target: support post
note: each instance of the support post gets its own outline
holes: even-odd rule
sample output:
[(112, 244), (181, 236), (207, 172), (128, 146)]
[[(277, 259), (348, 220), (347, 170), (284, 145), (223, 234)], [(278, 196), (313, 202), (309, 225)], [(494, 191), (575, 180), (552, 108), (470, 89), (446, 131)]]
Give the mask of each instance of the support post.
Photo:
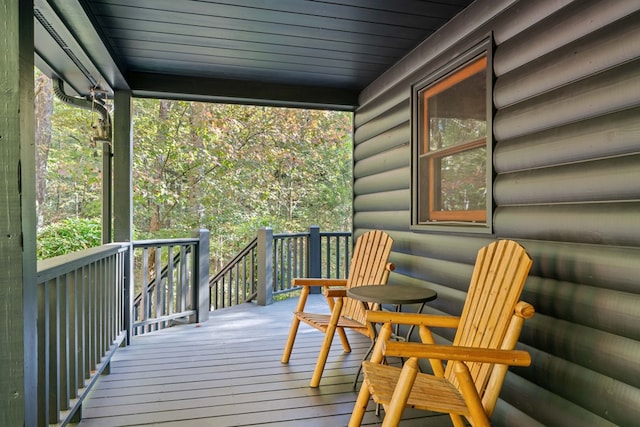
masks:
[[(130, 90), (116, 90), (114, 94), (113, 160), (113, 237), (115, 242), (131, 242), (133, 226), (133, 184), (132, 173), (133, 151), (132, 100)], [(133, 300), (134, 296), (133, 287), (133, 247), (129, 248), (125, 261), (124, 312), (124, 326), (127, 332), (127, 346), (131, 342), (133, 318)]]
[(258, 229), (257, 255), (258, 280), (257, 299), (257, 304), (262, 306), (272, 304), (273, 284), (273, 230), (268, 227)]
[(0, 21), (0, 198), (2, 205), (0, 216), (0, 259), (2, 263), (2, 273), (0, 277), (0, 316), (3, 320), (0, 333), (0, 416), (0, 426), (32, 426), (37, 424), (38, 413), (37, 388), (37, 312), (35, 170), (34, 72), (33, 0), (8, 0), (0, 4), (0, 13), (3, 17)]
[(209, 317), (210, 305), (209, 270), (210, 234), (209, 230), (203, 229), (196, 231), (196, 236), (199, 240), (198, 247), (198, 252), (195, 259), (196, 263), (196, 282), (194, 285), (194, 305), (196, 309), (196, 323), (200, 323), (208, 321)]
[(113, 218), (112, 213), (112, 180), (113, 176), (112, 159), (113, 156), (110, 142), (103, 142), (102, 145), (102, 225), (102, 244), (107, 244), (112, 242), (112, 222)]
[[(321, 252), (322, 248), (320, 234), (320, 226), (314, 225), (309, 227), (309, 239), (307, 247), (308, 273), (308, 278), (318, 278), (322, 277), (322, 256)], [(315, 286), (310, 288), (310, 293), (315, 294), (321, 293), (321, 287)]]

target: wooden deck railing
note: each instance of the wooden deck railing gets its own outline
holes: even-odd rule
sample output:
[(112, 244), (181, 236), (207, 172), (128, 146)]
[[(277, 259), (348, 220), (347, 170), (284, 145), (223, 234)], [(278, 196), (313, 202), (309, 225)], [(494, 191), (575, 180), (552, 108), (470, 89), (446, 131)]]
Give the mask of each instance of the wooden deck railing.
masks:
[[(63, 426), (80, 420), (83, 400), (99, 376), (108, 373), (111, 358), (120, 345), (128, 344), (132, 334), (165, 327), (180, 318), (193, 322), (206, 321), (209, 312), (208, 289), (209, 231), (200, 229), (194, 238), (147, 241), (131, 243), (113, 243), (45, 260), (38, 262), (38, 314), (37, 323), (38, 357), (37, 362), (38, 388), (37, 392), (38, 426), (58, 425)], [(139, 270), (134, 269), (133, 252), (140, 258)], [(140, 291), (134, 303), (134, 286)], [(154, 267), (150, 274), (149, 263), (151, 258)]]
[(254, 300), (261, 304), (270, 304), (274, 295), (292, 292), (298, 290), (290, 285), (294, 277), (310, 277), (345, 278), (348, 272), (352, 244), (350, 232), (320, 232), (319, 227), (309, 227), (309, 232), (278, 234), (274, 234), (270, 228), (259, 229), (257, 236), (237, 255), (209, 280), (211, 309), (218, 309)]
[[(177, 239), (162, 239), (139, 241), (133, 242), (134, 260), (134, 292), (132, 333), (136, 335), (169, 327), (178, 322), (200, 322), (206, 314), (199, 312), (200, 288), (200, 280), (201, 274), (208, 278), (208, 251), (209, 232), (202, 229), (197, 237)], [(202, 307), (208, 313), (208, 300)], [(204, 297), (208, 298), (206, 291)]]
[(128, 295), (126, 282), (130, 245), (117, 243), (89, 249), (38, 262), (38, 314), (37, 325), (38, 347), (38, 426), (53, 424), (65, 425), (78, 419), (82, 402), (99, 375), (108, 372), (111, 357), (126, 338), (126, 318)]
[(179, 321), (199, 322), (207, 320), (210, 307), (218, 308), (257, 298), (259, 304), (270, 304), (273, 295), (293, 291), (290, 280), (295, 277), (347, 277), (351, 252), (351, 234), (347, 232), (320, 232), (317, 227), (310, 227), (309, 232), (275, 235), (267, 228), (259, 230), (258, 237), (219, 273), (209, 281), (209, 231), (200, 229), (195, 238), (138, 241), (133, 243), (113, 243), (38, 262), (38, 313), (37, 326), (38, 348), (38, 427), (53, 424), (63, 426), (79, 420), (83, 400), (99, 375), (108, 373), (111, 358), (120, 345), (128, 344), (131, 335), (167, 327)]

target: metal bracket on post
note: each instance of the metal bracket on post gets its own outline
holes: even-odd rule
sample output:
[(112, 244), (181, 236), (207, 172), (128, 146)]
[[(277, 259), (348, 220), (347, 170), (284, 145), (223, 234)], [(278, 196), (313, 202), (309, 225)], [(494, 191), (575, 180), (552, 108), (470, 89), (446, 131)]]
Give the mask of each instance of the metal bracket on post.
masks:
[(196, 236), (199, 240), (198, 249), (195, 260), (196, 262), (196, 283), (194, 283), (195, 299), (194, 303), (196, 310), (196, 323), (200, 323), (208, 321), (209, 317), (210, 306), (209, 273), (210, 231), (206, 229), (201, 229), (196, 231)]
[[(315, 225), (309, 227), (309, 238), (307, 248), (308, 276), (310, 278), (320, 278), (322, 274), (322, 256), (321, 252), (322, 248), (320, 234), (320, 227)], [(317, 294), (321, 293), (321, 288), (316, 286), (310, 288), (310, 294)]]
[(258, 278), (257, 301), (257, 305), (268, 305), (272, 304), (273, 284), (273, 230), (268, 227), (263, 227), (258, 230), (257, 257)]

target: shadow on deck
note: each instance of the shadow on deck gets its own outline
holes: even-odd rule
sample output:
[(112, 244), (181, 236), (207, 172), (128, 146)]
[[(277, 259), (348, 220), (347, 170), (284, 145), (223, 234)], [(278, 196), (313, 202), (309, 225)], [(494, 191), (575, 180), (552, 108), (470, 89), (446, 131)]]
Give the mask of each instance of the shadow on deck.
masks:
[[(83, 406), (83, 418), (79, 427), (151, 425), (190, 427), (195, 426), (346, 426), (357, 395), (352, 383), (359, 364), (369, 345), (368, 339), (357, 334), (350, 334), (353, 352), (345, 355), (336, 337), (319, 389), (308, 387), (323, 334), (305, 325), (301, 325), (290, 362), (287, 366), (279, 363), (296, 300), (287, 300), (265, 307), (247, 304), (212, 312), (209, 321), (199, 327), (193, 324), (179, 326), (136, 337), (131, 346), (118, 350), (111, 363), (111, 373), (100, 378)], [(406, 411), (402, 426), (442, 427), (451, 425), (448, 416), (436, 415), (414, 411)], [(313, 295), (307, 304), (309, 311), (327, 312), (328, 308), (319, 295)], [(374, 407), (372, 403), (362, 425), (380, 425), (381, 419), (374, 414)]]

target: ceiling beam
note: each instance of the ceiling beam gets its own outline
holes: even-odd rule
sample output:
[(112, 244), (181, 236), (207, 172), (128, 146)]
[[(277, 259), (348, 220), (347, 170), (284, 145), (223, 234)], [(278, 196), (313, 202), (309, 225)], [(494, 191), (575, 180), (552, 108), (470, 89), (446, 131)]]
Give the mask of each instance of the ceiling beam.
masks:
[(216, 79), (148, 73), (133, 72), (126, 75), (134, 96), (139, 97), (177, 99), (196, 101), (275, 106), (353, 111), (357, 105), (359, 91), (337, 88), (331, 88), (312, 86), (254, 82), (228, 79)]

